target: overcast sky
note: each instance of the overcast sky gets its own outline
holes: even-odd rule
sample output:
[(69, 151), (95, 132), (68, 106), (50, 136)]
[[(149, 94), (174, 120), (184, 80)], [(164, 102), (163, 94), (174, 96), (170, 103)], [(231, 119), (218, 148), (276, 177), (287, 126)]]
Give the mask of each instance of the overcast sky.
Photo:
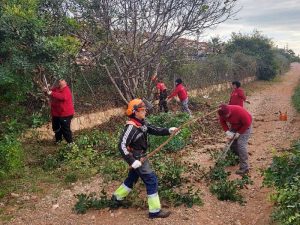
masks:
[(269, 38), (280, 48), (282, 48), (288, 44), (288, 48), (294, 50), (295, 53), (300, 55), (300, 0), (237, 0), (237, 7), (241, 7), (241, 9), (237, 14), (235, 20), (228, 20), (211, 31), (207, 31), (202, 38), (206, 40), (209, 40), (211, 36), (215, 36), (218, 35), (221, 39), (225, 41), (229, 39), (232, 32), (240, 32), (244, 34), (252, 33), (255, 29), (262, 32), (263, 35)]

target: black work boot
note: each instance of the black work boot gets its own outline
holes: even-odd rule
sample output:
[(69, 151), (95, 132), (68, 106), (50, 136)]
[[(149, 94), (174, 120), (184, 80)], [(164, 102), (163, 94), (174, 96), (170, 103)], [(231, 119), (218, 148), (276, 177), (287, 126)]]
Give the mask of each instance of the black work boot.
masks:
[(122, 206), (122, 201), (121, 200), (117, 200), (116, 196), (113, 195), (111, 198), (110, 209), (117, 209)]
[(149, 213), (149, 217), (150, 219), (159, 218), (164, 218), (168, 217), (171, 213), (170, 211), (165, 211), (161, 210), (157, 213)]

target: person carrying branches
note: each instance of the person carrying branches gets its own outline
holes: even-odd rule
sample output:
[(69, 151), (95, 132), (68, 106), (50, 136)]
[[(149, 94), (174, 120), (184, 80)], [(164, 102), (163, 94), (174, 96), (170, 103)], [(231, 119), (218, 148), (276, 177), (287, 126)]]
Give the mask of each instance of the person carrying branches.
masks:
[(73, 117), (74, 113), (74, 109), (71, 90), (64, 79), (59, 79), (55, 87), (50, 90), (47, 86), (43, 90), (50, 98), (51, 111), (52, 121), (52, 128), (55, 134), (55, 142), (58, 143), (62, 141), (62, 137), (64, 137), (68, 144), (73, 142), (72, 132), (70, 127), (71, 125), (71, 121)]
[(128, 104), (126, 114), (129, 118), (126, 124), (118, 145), (119, 150), (124, 160), (129, 164), (130, 168), (128, 175), (123, 183), (112, 195), (112, 208), (117, 208), (123, 205), (124, 198), (129, 194), (135, 184), (140, 177), (146, 186), (148, 200), (149, 214), (149, 218), (164, 218), (169, 216), (171, 212), (162, 210), (158, 193), (158, 180), (156, 175), (151, 168), (149, 161), (147, 158), (146, 152), (148, 147), (147, 138), (148, 134), (163, 136), (169, 135), (178, 132), (178, 128), (174, 127), (168, 128), (162, 128), (156, 127), (150, 124), (145, 120), (146, 116), (146, 107), (144, 102), (140, 99), (133, 99)]

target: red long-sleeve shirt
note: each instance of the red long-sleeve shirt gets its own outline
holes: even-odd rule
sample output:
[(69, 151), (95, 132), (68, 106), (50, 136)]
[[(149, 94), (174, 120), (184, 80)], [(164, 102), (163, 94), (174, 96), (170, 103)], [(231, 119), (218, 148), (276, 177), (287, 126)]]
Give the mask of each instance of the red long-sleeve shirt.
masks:
[(229, 129), (228, 123), (230, 125), (230, 129), (232, 129), (240, 134), (243, 134), (251, 125), (252, 121), (252, 117), (250, 113), (242, 107), (241, 106), (233, 105), (228, 105), (229, 111), (230, 114), (228, 118), (221, 116), (219, 118), (220, 123), (224, 131), (228, 131)]
[(57, 117), (65, 117), (70, 116), (74, 114), (74, 108), (73, 104), (72, 95), (70, 88), (67, 86), (65, 86), (65, 87), (61, 89), (59, 88), (54, 88), (52, 89), (51, 98), (51, 115)]
[(167, 89), (165, 84), (163, 82), (159, 82), (158, 84), (157, 82), (156, 88), (161, 92)]
[(239, 88), (235, 88), (232, 92), (230, 98), (229, 105), (238, 105), (242, 107), (243, 107), (243, 104), (246, 99), (246, 97), (244, 93), (243, 89)]
[(168, 95), (168, 99), (170, 99), (177, 95), (178, 95), (179, 98), (181, 102), (187, 99), (188, 95), (186, 90), (184, 86), (182, 84), (178, 84), (175, 89), (170, 95), (169, 97)]

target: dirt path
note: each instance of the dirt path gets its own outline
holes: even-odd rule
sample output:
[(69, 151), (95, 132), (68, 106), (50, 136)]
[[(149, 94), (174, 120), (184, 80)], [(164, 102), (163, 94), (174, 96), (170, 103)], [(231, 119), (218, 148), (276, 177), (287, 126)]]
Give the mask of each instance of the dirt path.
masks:
[[(89, 192), (95, 192), (99, 193), (103, 184), (100, 177), (94, 177), (90, 182), (84, 183), (77, 183), (71, 189), (58, 191), (54, 194), (46, 197), (36, 203), (34, 209), (25, 209), (19, 210), (15, 218), (8, 224), (34, 224), (38, 225), (45, 224), (114, 224), (130, 225), (137, 224), (151, 224), (210, 225), (266, 225), (271, 224), (269, 217), (272, 209), (272, 205), (267, 199), (268, 193), (271, 191), (266, 188), (262, 187), (262, 181), (261, 170), (267, 167), (271, 162), (273, 149), (283, 149), (288, 147), (291, 143), (291, 141), (299, 137), (300, 125), (300, 117), (295, 111), (291, 105), (291, 98), (294, 88), (297, 84), (300, 76), (300, 64), (293, 64), (291, 71), (282, 78), (282, 82), (273, 82), (267, 85), (259, 91), (254, 93), (249, 99), (251, 103), (247, 107), (254, 117), (253, 130), (253, 134), (250, 140), (249, 148), (251, 169), (250, 174), (254, 184), (243, 190), (243, 194), (247, 202), (244, 206), (237, 203), (218, 201), (215, 196), (212, 196), (205, 184), (200, 185), (203, 194), (202, 198), (205, 206), (195, 206), (191, 208), (180, 207), (171, 209), (172, 214), (169, 218), (152, 220), (147, 219), (145, 210), (135, 209), (120, 209), (112, 213), (108, 210), (90, 211), (84, 215), (75, 215), (71, 210), (76, 200), (73, 195), (76, 193)], [(195, 148), (193, 157), (197, 155), (198, 164), (205, 161), (209, 158), (201, 153), (201, 149)], [(278, 114), (274, 114), (280, 110), (288, 112), (288, 122), (278, 121)], [(105, 189), (111, 191), (116, 187), (115, 182)], [(228, 169), (233, 171), (238, 167), (233, 167)]]

